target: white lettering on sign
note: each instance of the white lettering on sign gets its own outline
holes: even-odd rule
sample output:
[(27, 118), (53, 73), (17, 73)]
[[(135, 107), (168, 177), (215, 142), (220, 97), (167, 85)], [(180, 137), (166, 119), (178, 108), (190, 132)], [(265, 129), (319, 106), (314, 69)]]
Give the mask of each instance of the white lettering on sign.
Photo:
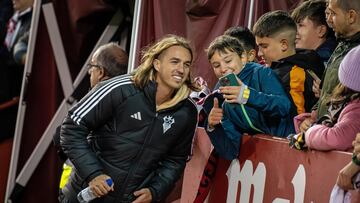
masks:
[(228, 179), (229, 184), (228, 188), (227, 201), (229, 203), (235, 203), (237, 195), (239, 181), (241, 184), (241, 189), (239, 202), (249, 202), (250, 196), (251, 186), (254, 185), (254, 189), (253, 202), (256, 203), (262, 203), (263, 201), (264, 188), (265, 186), (266, 170), (265, 166), (261, 161), (258, 165), (254, 173), (253, 163), (249, 160), (246, 160), (241, 171), (240, 168), (240, 164), (238, 159), (234, 159), (231, 164), (227, 172)]
[[(246, 160), (241, 170), (240, 164), (238, 159), (234, 159), (228, 169), (226, 174), (228, 178), (228, 183), (227, 203), (236, 203), (237, 195), (238, 191), (239, 183), (241, 184), (241, 188), (240, 193), (239, 202), (244, 203), (250, 202), (251, 185), (254, 185), (253, 203), (262, 203), (264, 195), (265, 188), (266, 174), (266, 168), (263, 162), (260, 161), (254, 172), (253, 164), (250, 160)], [(292, 180), (292, 184), (294, 189), (294, 203), (303, 203), (304, 201), (305, 190), (306, 182), (306, 175), (304, 166), (300, 164)], [(290, 203), (290, 200), (281, 198), (275, 198), (272, 203)]]

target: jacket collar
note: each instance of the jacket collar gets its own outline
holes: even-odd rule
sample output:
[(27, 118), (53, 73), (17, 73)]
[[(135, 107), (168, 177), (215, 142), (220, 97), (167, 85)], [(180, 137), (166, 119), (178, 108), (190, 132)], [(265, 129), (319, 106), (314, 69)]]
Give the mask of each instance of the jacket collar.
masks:
[[(157, 85), (156, 81), (149, 81), (149, 82), (144, 88), (144, 94), (147, 99), (150, 103), (151, 105), (154, 109), (155, 112), (156, 110), (156, 99)], [(169, 108), (165, 109), (164, 110), (171, 109), (176, 109), (180, 107), (187, 99), (184, 99), (176, 104), (176, 105)], [(160, 110), (160, 111), (164, 111), (162, 110)]]
[(296, 49), (296, 54), (290, 56), (279, 60), (280, 61), (276, 61), (271, 64), (271, 68), (273, 69), (282, 68), (281, 64), (288, 63), (286, 64), (296, 65), (305, 69), (310, 69), (314, 71), (315, 73), (319, 72), (319, 69), (323, 70), (324, 69), (324, 65), (319, 55), (314, 50), (300, 49)]
[(335, 49), (337, 45), (337, 42), (335, 38), (331, 37), (325, 40), (316, 50), (316, 51), (322, 59), (329, 59), (332, 53)]
[(237, 76), (241, 79), (246, 78), (250, 75), (252, 75), (255, 68), (259, 67), (263, 67), (263, 66), (257, 63), (251, 62), (247, 63), (246, 63), (244, 67), (241, 71)]
[(20, 20), (24, 18), (31, 17), (32, 13), (32, 7), (30, 7), (21, 12), (17, 11), (15, 13), (12, 18), (16, 21)]
[(153, 105), (155, 110), (156, 108), (156, 95), (157, 85), (155, 81), (149, 81), (149, 82), (144, 88), (144, 93), (146, 97), (151, 104), (152, 107)]
[(360, 40), (360, 32), (358, 32), (352, 36), (348, 38), (340, 38), (339, 41), (348, 42), (348, 43), (359, 42)]

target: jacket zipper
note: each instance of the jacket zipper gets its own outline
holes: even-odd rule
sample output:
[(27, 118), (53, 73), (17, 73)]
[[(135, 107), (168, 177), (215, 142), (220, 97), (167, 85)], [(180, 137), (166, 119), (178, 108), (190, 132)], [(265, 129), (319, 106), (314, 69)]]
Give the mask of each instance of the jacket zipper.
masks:
[[(140, 161), (139, 159), (143, 153), (144, 149), (146, 145), (150, 139), (151, 137), (150, 132), (151, 134), (154, 124), (155, 122), (156, 124), (156, 118), (158, 117), (158, 113), (156, 111), (155, 116), (153, 119), (153, 126), (152, 124), (146, 135), (144, 143), (134, 159), (135, 161), (135, 162), (131, 168), (130, 168), (128, 173), (126, 177), (124, 183), (123, 181), (120, 191), (119, 195), (120, 194), (118, 198), (123, 199), (124, 192), (126, 188), (130, 177), (132, 177), (133, 173), (134, 173), (134, 169), (138, 167)], [(118, 202), (118, 199), (117, 200)]]
[(160, 110), (157, 113), (155, 108), (155, 116), (153, 119), (153, 124), (150, 128), (146, 135), (144, 143), (135, 158), (136, 162), (134, 164), (129, 170), (130, 170), (126, 177), (120, 190), (119, 197), (115, 200), (118, 201), (118, 198), (121, 198), (122, 200), (124, 191), (125, 190), (130, 177), (132, 177), (132, 176), (134, 172), (134, 168), (137, 168), (138, 165), (140, 160), (138, 159), (143, 153), (144, 148), (145, 146), (148, 142), (151, 136), (149, 134), (151, 133), (159, 113), (160, 113), (173, 109), (174, 109), (180, 104), (178, 104), (174, 106), (169, 108)]

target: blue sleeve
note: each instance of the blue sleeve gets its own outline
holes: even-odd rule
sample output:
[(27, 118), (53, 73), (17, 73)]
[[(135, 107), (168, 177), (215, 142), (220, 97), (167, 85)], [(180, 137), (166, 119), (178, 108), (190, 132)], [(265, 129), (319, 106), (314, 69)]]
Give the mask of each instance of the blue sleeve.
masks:
[(258, 110), (266, 113), (270, 116), (279, 117), (284, 117), (288, 116), (291, 110), (291, 103), (287, 96), (281, 83), (275, 73), (269, 68), (264, 68), (259, 71), (259, 83), (261, 91), (256, 90), (249, 86), (250, 91), (250, 95), (248, 100), (246, 104)]
[[(206, 131), (215, 149), (220, 156), (228, 160), (232, 160), (238, 157), (239, 152), (240, 148), (240, 144), (242, 135), (235, 127), (230, 120), (224, 118), (221, 125), (217, 125), (213, 131), (209, 131), (206, 127)], [(208, 126), (207, 120), (204, 126)], [(225, 126), (225, 128), (222, 127)]]

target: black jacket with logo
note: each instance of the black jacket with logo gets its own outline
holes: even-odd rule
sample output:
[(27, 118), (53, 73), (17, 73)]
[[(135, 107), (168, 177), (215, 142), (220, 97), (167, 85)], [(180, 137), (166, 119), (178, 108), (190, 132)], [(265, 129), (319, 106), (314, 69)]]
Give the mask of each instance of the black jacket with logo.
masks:
[(93, 202), (130, 202), (134, 200), (133, 192), (142, 188), (150, 188), (154, 202), (164, 198), (171, 190), (173, 186), (182, 173), (187, 159), (191, 153), (192, 142), (197, 123), (197, 108), (191, 99), (184, 100), (172, 107), (157, 112), (155, 103), (156, 87), (155, 82), (151, 82), (142, 90), (135, 87), (129, 75), (116, 77), (101, 83), (70, 110), (61, 128), (61, 146), (76, 168), (69, 181), (63, 190), (65, 197), (72, 202), (76, 199), (76, 194), (83, 188), (87, 187), (89, 181), (101, 174), (108, 174), (114, 181), (114, 191)]

